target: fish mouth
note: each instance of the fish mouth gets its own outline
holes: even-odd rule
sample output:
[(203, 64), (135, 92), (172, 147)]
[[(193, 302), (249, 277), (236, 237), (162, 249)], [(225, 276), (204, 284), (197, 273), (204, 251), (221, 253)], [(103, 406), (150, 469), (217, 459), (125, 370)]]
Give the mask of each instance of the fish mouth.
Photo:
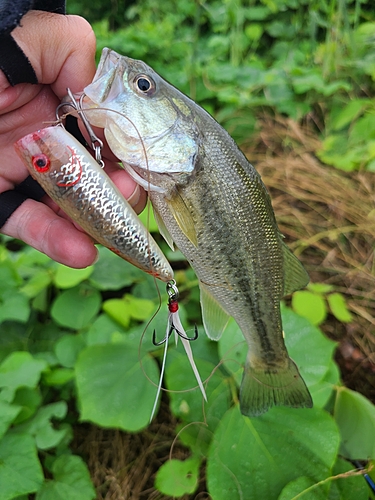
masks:
[(106, 102), (110, 102), (118, 97), (119, 94), (123, 93), (125, 89), (124, 87), (123, 76), (126, 72), (128, 68), (125, 58), (111, 49), (107, 48), (104, 48), (101, 55), (97, 70), (92, 81), (84, 90), (84, 92), (89, 99), (96, 105), (104, 104)]

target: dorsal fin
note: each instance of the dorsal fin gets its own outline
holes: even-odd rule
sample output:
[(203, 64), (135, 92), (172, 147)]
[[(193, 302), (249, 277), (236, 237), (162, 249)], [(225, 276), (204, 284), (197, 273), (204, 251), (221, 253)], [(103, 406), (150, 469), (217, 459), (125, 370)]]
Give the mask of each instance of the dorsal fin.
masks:
[(286, 244), (282, 242), (282, 246), (284, 263), (284, 291), (283, 295), (285, 296), (292, 293), (297, 290), (304, 288), (309, 282), (309, 277), (301, 262), (297, 258), (286, 245)]

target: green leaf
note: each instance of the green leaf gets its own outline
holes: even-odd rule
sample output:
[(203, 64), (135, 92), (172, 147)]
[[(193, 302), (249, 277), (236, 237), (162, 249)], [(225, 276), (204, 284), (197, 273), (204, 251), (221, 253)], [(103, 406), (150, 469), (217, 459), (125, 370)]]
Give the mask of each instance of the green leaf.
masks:
[(24, 323), (28, 320), (30, 314), (30, 310), (29, 301), (27, 297), (18, 292), (10, 292), (7, 297), (4, 298), (2, 304), (0, 304), (0, 323), (1, 323), (7, 320), (12, 320)]
[(68, 428), (60, 429), (55, 429), (52, 424), (51, 419), (62, 419), (66, 416), (67, 410), (67, 405), (64, 400), (41, 407), (32, 419), (18, 426), (16, 430), (17, 432), (26, 433), (34, 436), (38, 448), (42, 450), (47, 450), (56, 446), (62, 441), (68, 432)]
[(13, 434), (11, 433), (4, 436), (0, 443), (0, 500), (11, 500), (18, 496), (35, 492), (38, 490), (43, 481), (43, 472), (38, 458), (36, 446), (33, 438), (26, 434)]
[(207, 462), (207, 482), (210, 494), (216, 500), (235, 500), (256, 498), (263, 499), (277, 498), (287, 484), (301, 476), (307, 476), (316, 482), (329, 476), (337, 454), (339, 443), (339, 434), (333, 419), (324, 411), (317, 409), (304, 409), (274, 408), (262, 416), (250, 419), (241, 415), (237, 406), (226, 413), (215, 432)]
[(341, 111), (335, 118), (332, 122), (331, 126), (333, 130), (337, 131), (349, 125), (372, 104), (369, 99), (354, 99), (344, 106), (344, 107)]
[(99, 290), (118, 290), (131, 285), (138, 280), (142, 280), (143, 272), (134, 266), (122, 259), (106, 248), (99, 246), (98, 250), (100, 257), (98, 262), (94, 266), (94, 270), (89, 280), (92, 285)]
[[(179, 427), (178, 435), (181, 442), (190, 448), (195, 455), (206, 456), (213, 433), (225, 413), (229, 408), (232, 400), (229, 381), (217, 367), (210, 362), (200, 359), (196, 354), (196, 349), (192, 346), (196, 364), (203, 382), (207, 379), (207, 383), (204, 383), (207, 397), (206, 403), (197, 387), (197, 382), (185, 352), (175, 352), (173, 346), (168, 353), (168, 361), (166, 371), (166, 385), (169, 391), (170, 407), (172, 413), (184, 424)], [(193, 423), (193, 425), (184, 425), (187, 423)]]
[(194, 458), (189, 458), (184, 461), (173, 459), (167, 461), (161, 466), (157, 473), (155, 481), (155, 486), (157, 490), (166, 495), (178, 497), (188, 494), (193, 494), (197, 488), (198, 484), (199, 460), (193, 457)]
[(318, 325), (322, 323), (325, 319), (327, 314), (327, 309), (325, 299), (321, 295), (310, 292), (306, 290), (307, 291), (298, 291), (293, 294), (292, 299), (292, 306), (294, 311), (298, 314), (306, 318), (314, 325)]
[(338, 367), (334, 360), (331, 360), (326, 373), (323, 379), (318, 381), (316, 384), (308, 386), (315, 406), (315, 407), (324, 408), (330, 399), (333, 391), (340, 383), (340, 372)]
[(319, 486), (315, 486), (317, 483), (310, 478), (305, 476), (301, 476), (287, 484), (283, 489), (277, 500), (290, 500), (297, 499), (301, 498), (301, 500), (327, 500), (327, 485)]
[(338, 320), (342, 322), (347, 323), (352, 322), (353, 318), (350, 312), (347, 307), (345, 299), (343, 295), (339, 293), (332, 293), (327, 296), (327, 300), (332, 313)]
[(83, 269), (74, 269), (58, 263), (56, 273), (54, 277), (54, 282), (57, 287), (63, 289), (68, 288), (72, 288), (78, 285), (83, 281), (89, 278), (94, 269), (93, 265)]
[(19, 388), (24, 387), (35, 388), (40, 379), (40, 375), (47, 365), (45, 361), (34, 359), (29, 352), (14, 352), (5, 359), (0, 366), (0, 388), (4, 388), (1, 393), (1, 399), (5, 400), (9, 402), (13, 399), (15, 391)]
[(17, 417), (14, 421), (14, 424), (18, 424), (28, 419), (34, 415), (38, 407), (41, 405), (42, 399), (41, 395), (38, 389), (33, 389), (24, 387), (17, 390), (14, 399), (12, 403), (19, 406), (21, 410)]
[(73, 369), (67, 368), (54, 368), (45, 373), (43, 377), (43, 382), (48, 386), (57, 386), (64, 385), (69, 382), (75, 378), (75, 373)]
[(85, 343), (81, 335), (72, 335), (68, 334), (65, 335), (57, 341), (54, 351), (59, 362), (63, 366), (69, 368), (73, 368), (79, 353), (85, 347)]
[(149, 320), (153, 315), (156, 312), (157, 308), (153, 301), (147, 299), (135, 297), (129, 294), (125, 294), (123, 298), (124, 304), (125, 302), (125, 307), (129, 310), (131, 317), (139, 321)]
[(153, 301), (146, 299), (135, 297), (129, 294), (125, 294), (122, 299), (108, 299), (103, 304), (103, 310), (114, 320), (126, 329), (129, 325), (132, 318), (139, 321), (149, 320), (157, 310), (156, 306)]
[(55, 460), (52, 467), (53, 480), (44, 483), (42, 487), (37, 493), (36, 500), (93, 500), (96, 496), (95, 491), (91, 482), (87, 467), (81, 457), (73, 455), (62, 455)]
[(113, 321), (107, 314), (100, 314), (94, 321), (91, 325), (86, 335), (86, 341), (87, 345), (107, 344), (111, 342), (112, 336), (114, 332), (118, 331), (120, 327), (117, 322)]
[(24, 286), (20, 288), (20, 292), (29, 298), (33, 298), (37, 296), (37, 295), (48, 287), (52, 280), (52, 275), (49, 270), (39, 269), (37, 273), (31, 277), (28, 281)]
[(239, 327), (231, 317), (223, 334), (218, 343), (219, 356), (223, 363), (223, 365), (230, 374), (234, 375), (234, 377), (238, 386), (240, 385), (242, 378), (243, 368), (248, 350), (248, 346)]
[(22, 284), (22, 280), (16, 270), (14, 265), (8, 261), (0, 262), (0, 298), (7, 296), (11, 290), (17, 290), (18, 286)]
[[(340, 458), (338, 458), (334, 466), (332, 474), (335, 476), (340, 475), (340, 477), (330, 482), (330, 489), (328, 497), (328, 500), (369, 500), (369, 489), (363, 476), (359, 475), (351, 475), (355, 469), (353, 465), (346, 461)], [(305, 500), (303, 496), (300, 500)]]
[(145, 208), (139, 216), (139, 217), (141, 221), (150, 233), (153, 233), (158, 232), (158, 226), (156, 221), (154, 215), (153, 209), (151, 203), (148, 202)]
[(360, 460), (375, 459), (375, 440), (369, 437), (375, 435), (375, 406), (367, 399), (364, 396), (345, 387), (338, 387), (334, 410), (334, 417), (340, 430), (342, 442), (341, 445), (341, 454), (350, 459)]
[(112, 298), (104, 301), (102, 306), (103, 310), (110, 318), (114, 320), (125, 329), (129, 327), (131, 316), (130, 310), (126, 308), (123, 299)]
[(155, 360), (147, 354), (140, 359), (138, 355), (138, 345), (126, 344), (118, 344), (114, 345), (101, 345), (89, 346), (81, 352), (76, 365), (76, 379), (81, 420), (88, 420), (102, 426), (109, 427), (117, 427), (129, 431), (138, 431), (148, 425), (156, 393), (156, 387), (159, 376), (159, 371)]
[(51, 310), (51, 314), (54, 320), (61, 325), (73, 329), (80, 329), (88, 325), (98, 312), (101, 304), (101, 297), (99, 292), (92, 288), (87, 286), (81, 285), (81, 286), (64, 291), (57, 297), (52, 306)]
[(6, 402), (0, 400), (0, 440), (4, 435), (7, 431), (22, 409), (21, 406), (12, 405)]
[(230, 399), (230, 395), (229, 386), (225, 379), (224, 375), (211, 363), (200, 359), (194, 356), (195, 361), (203, 383), (207, 380), (205, 387), (208, 402), (204, 404), (203, 397), (198, 386), (197, 381), (191, 367), (185, 352), (176, 352), (174, 353), (170, 350), (168, 354), (169, 359), (167, 364), (166, 373), (166, 384), (169, 392), (171, 410), (177, 417), (187, 422), (205, 422), (210, 424), (210, 430), (212, 431), (229, 407)]
[(333, 286), (325, 283), (309, 283), (307, 286), (307, 287), (310, 291), (315, 293), (318, 294), (325, 294), (330, 292), (333, 290)]

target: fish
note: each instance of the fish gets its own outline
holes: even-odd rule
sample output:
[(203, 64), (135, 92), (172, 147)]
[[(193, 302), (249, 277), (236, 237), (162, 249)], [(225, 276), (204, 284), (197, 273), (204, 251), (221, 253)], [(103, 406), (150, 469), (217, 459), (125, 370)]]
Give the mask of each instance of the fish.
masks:
[(312, 408), (311, 395), (293, 360), (289, 356), (285, 345), (280, 308), (280, 299), (307, 285), (309, 277), (301, 263), (284, 242), (276, 221), (269, 194), (258, 173), (230, 136), (209, 113), (160, 76), (144, 62), (121, 55), (105, 47), (93, 80), (84, 90), (83, 108), (90, 124), (103, 128), (108, 145), (134, 179), (147, 190), (161, 234), (173, 249), (176, 245), (191, 265), (199, 279), (200, 296), (203, 324), (208, 337), (213, 340), (219, 340), (231, 316), (236, 321), (248, 345), (248, 350), (240, 390), (240, 409), (243, 415), (252, 417), (261, 415), (274, 406), (301, 408)]
[(96, 242), (100, 243), (130, 263), (165, 282), (169, 282), (173, 277), (173, 271), (168, 261), (135, 212), (100, 165), (89, 153), (83, 145), (61, 126), (50, 126), (27, 135), (15, 142), (15, 149), (34, 179), (42, 186), (45, 191), (70, 218), (79, 224)]

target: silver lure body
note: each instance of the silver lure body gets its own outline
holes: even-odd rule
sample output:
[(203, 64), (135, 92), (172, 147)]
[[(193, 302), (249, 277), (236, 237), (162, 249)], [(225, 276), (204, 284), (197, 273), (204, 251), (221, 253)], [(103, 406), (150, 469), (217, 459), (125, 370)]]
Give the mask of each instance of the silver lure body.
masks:
[(82, 145), (60, 125), (46, 128), (28, 135), (16, 142), (16, 150), (32, 175), (63, 211), (83, 228), (92, 238), (142, 270), (166, 282), (173, 278), (173, 272), (162, 252), (137, 215), (101, 167)]

